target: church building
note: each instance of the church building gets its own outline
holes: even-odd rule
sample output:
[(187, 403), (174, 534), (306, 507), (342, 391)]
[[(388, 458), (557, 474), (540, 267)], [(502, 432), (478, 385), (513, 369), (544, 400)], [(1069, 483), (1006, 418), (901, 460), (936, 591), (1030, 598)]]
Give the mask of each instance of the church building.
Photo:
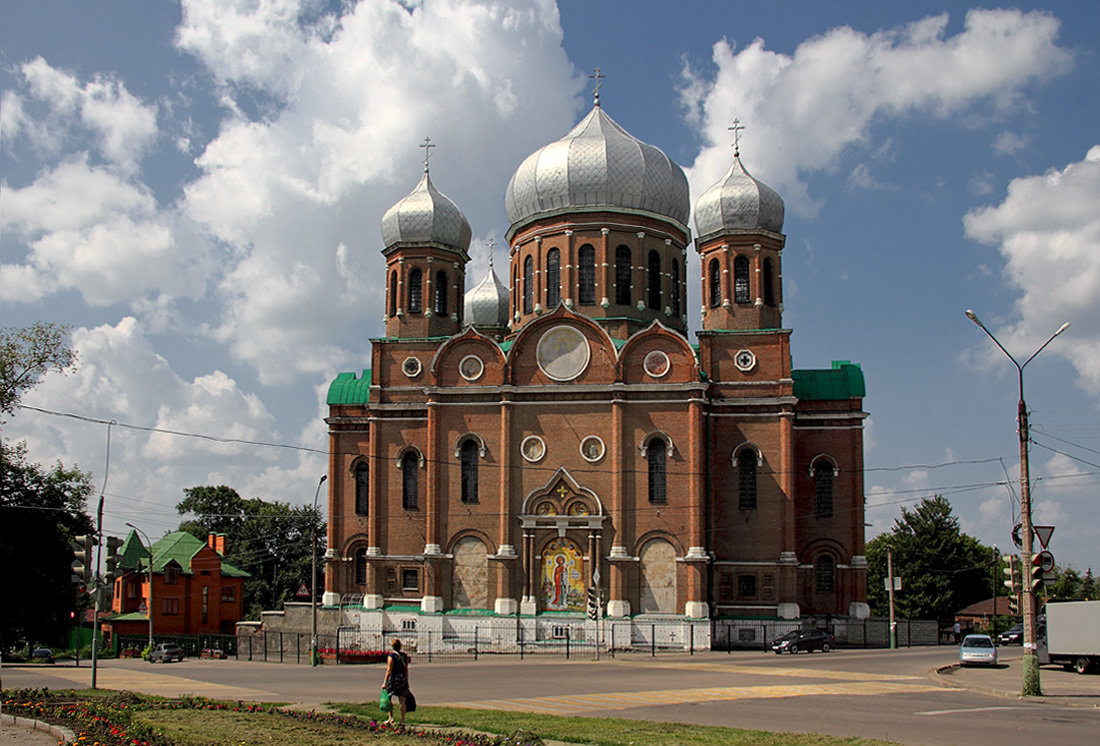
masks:
[[(867, 615), (864, 547), (863, 378), (859, 365), (839, 361), (822, 370), (792, 368), (791, 330), (783, 326), (784, 203), (777, 193), (744, 170), (736, 150), (729, 171), (694, 203), (695, 239), (689, 229), (690, 197), (685, 173), (659, 149), (632, 137), (600, 107), (596, 104), (571, 132), (526, 157), (506, 187), (508, 265), (503, 282), (494, 268), (465, 294), (471, 228), (457, 205), (435, 187), (426, 164), (420, 183), (385, 214), (381, 225), (386, 284), (384, 337), (371, 340), (371, 369), (338, 375), (329, 388), (329, 506), (324, 605), (411, 611), (419, 617), (497, 616), (524, 620), (585, 618), (588, 589), (599, 588), (601, 618), (609, 620), (760, 618)], [(687, 282), (702, 282), (701, 332), (688, 333)], [(699, 253), (701, 278), (687, 277), (688, 251)]]

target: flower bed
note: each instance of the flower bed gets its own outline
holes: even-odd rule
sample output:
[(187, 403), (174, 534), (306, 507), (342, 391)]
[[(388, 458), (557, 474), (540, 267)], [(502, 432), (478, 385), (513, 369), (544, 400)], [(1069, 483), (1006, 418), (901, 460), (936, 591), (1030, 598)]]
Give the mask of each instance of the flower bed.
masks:
[[(341, 649), (339, 652), (339, 662), (352, 664), (369, 663), (380, 663), (386, 660), (387, 652), (383, 650), (375, 650), (367, 651), (355, 649)], [(333, 648), (321, 648), (317, 651), (323, 660), (337, 660), (337, 650)]]

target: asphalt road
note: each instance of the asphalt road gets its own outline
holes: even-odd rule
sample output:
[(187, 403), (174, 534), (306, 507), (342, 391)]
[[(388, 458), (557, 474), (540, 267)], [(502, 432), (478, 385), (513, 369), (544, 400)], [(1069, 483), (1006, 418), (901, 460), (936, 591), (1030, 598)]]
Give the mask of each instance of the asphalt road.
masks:
[[(1017, 695), (1020, 685), (1020, 650), (1002, 648), (1002, 665), (995, 669), (938, 670), (956, 661), (955, 647), (890, 650), (848, 650), (792, 656), (754, 652), (648, 656), (622, 655), (601, 662), (482, 657), (478, 662), (414, 663), (409, 676), (419, 702), (569, 715), (608, 716), (886, 739), (912, 744), (984, 744), (1034, 746), (1038, 743), (1093, 744), (1100, 732), (1100, 675), (1081, 676), (1056, 669), (1043, 669), (1044, 698), (1022, 700)], [(326, 665), (318, 668), (289, 664), (200, 660), (153, 666), (138, 660), (103, 661), (98, 671), (98, 686), (172, 696), (195, 694), (219, 698), (314, 704), (336, 701), (375, 701), (383, 674), (382, 666)], [(3, 686), (88, 687), (90, 669), (61, 665), (7, 668), (2, 671)]]

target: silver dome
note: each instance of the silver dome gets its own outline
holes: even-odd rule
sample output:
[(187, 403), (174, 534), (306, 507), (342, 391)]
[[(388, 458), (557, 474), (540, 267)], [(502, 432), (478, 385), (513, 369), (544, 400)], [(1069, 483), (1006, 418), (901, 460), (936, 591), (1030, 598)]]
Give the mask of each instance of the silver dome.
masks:
[(509, 294), (507, 289), (499, 280), (491, 263), (489, 269), (485, 277), (477, 286), (466, 293), (464, 301), (464, 324), (473, 326), (502, 327), (507, 326), (509, 314)]
[(384, 214), (381, 223), (383, 245), (387, 248), (398, 243), (437, 243), (458, 248), (464, 251), (468, 249), (472, 235), (470, 225), (455, 203), (436, 189), (426, 171), (421, 180), (411, 193), (399, 201)]
[(785, 209), (782, 198), (768, 186), (749, 175), (735, 154), (733, 163), (723, 178), (704, 192), (696, 203), (694, 215), (697, 235), (701, 237), (731, 229), (762, 229), (776, 233), (782, 233)]
[(615, 122), (597, 105), (577, 126), (564, 137), (543, 147), (526, 158), (511, 178), (506, 193), (506, 211), (513, 226), (538, 215), (570, 208), (591, 209), (634, 209), (670, 218), (686, 226), (690, 208), (689, 188), (682, 169), (657, 148), (637, 140)]

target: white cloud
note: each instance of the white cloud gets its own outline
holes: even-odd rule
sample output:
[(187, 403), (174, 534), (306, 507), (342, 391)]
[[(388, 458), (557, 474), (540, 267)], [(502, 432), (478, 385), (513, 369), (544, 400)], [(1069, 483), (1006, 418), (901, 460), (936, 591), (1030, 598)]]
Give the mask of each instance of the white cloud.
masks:
[(737, 53), (725, 39), (713, 46), (713, 62), (716, 68), (712, 78), (686, 69), (682, 97), (691, 121), (698, 122), (705, 145), (689, 173), (695, 194), (716, 181), (729, 166), (729, 122), (736, 116), (750, 127), (740, 150), (747, 169), (779, 191), (794, 211), (812, 216), (819, 207), (803, 179), (812, 172), (834, 170), (841, 153), (854, 144), (868, 146), (875, 121), (921, 113), (944, 117), (966, 111), (981, 101), (1001, 111), (1010, 108), (1028, 83), (1067, 70), (1071, 55), (1056, 44), (1059, 21), (1047, 13), (1006, 10), (971, 10), (966, 15), (964, 31), (946, 37), (947, 14), (931, 16), (899, 29), (864, 34), (843, 26), (801, 43), (791, 56), (767, 50), (761, 38)]
[(992, 146), (993, 152), (998, 155), (1014, 155), (1027, 147), (1030, 142), (1030, 138), (1015, 132), (1009, 131), (1004, 131), (997, 135)]
[(1002, 203), (973, 210), (965, 216), (964, 223), (968, 238), (998, 247), (1005, 260), (1008, 280), (1022, 293), (1016, 303), (1019, 320), (994, 332), (1009, 350), (1033, 351), (1067, 319), (1073, 327), (1043, 354), (1059, 354), (1069, 359), (1077, 371), (1080, 384), (1093, 396), (1100, 396), (1100, 252), (1096, 251), (1100, 241), (1100, 145), (1092, 147), (1083, 160), (1041, 175), (1017, 178), (1011, 182)]

